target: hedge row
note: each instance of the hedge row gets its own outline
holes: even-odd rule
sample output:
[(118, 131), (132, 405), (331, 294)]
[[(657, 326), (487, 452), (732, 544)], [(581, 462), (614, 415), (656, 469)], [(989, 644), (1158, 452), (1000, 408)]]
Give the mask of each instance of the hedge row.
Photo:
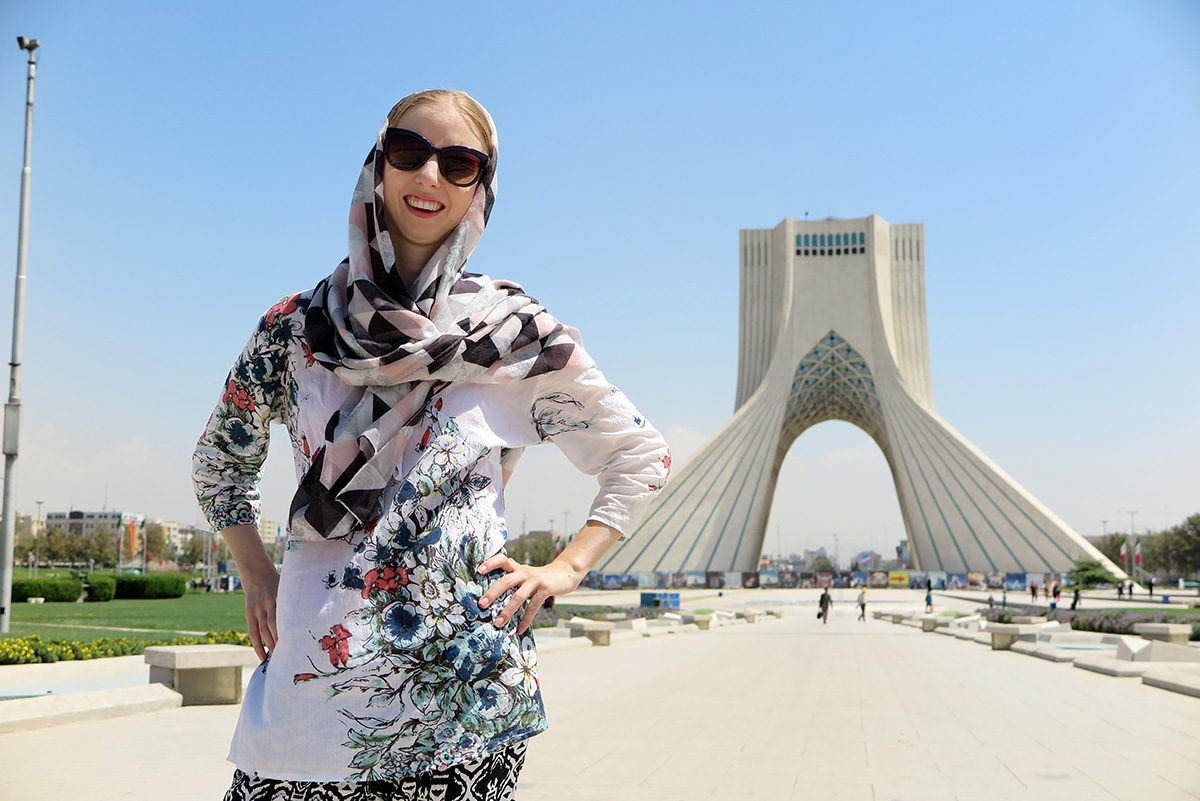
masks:
[[(87, 578), (88, 592), (86, 600), (99, 602), (108, 601), (114, 598), (131, 599), (181, 598), (186, 592), (188, 576), (180, 573), (111, 576), (104, 574), (92, 574)], [(75, 602), (82, 596), (84, 591), (84, 582), (76, 579), (48, 579), (14, 579), (12, 585), (12, 602), (17, 603), (25, 602), (32, 597), (42, 597), (48, 602)]]
[(116, 579), (112, 576), (99, 574), (95, 574), (88, 577), (88, 592), (86, 600), (90, 602), (103, 602), (110, 601), (115, 597), (116, 587)]
[(79, 599), (83, 592), (83, 582), (73, 579), (14, 579), (12, 583), (12, 601), (16, 603), (25, 602), (32, 597), (42, 597), (48, 602), (73, 602)]
[(90, 642), (57, 640), (43, 640), (39, 635), (0, 638), (0, 664), (52, 663), (60, 661), (81, 660), (116, 656), (139, 655), (149, 646), (166, 645), (226, 644), (249, 646), (251, 642), (245, 633), (234, 631), (221, 632), (210, 632), (202, 637), (179, 637), (159, 642), (121, 638), (101, 638)]
[(120, 575), (116, 577), (115, 597), (122, 599), (180, 598), (186, 593), (188, 576), (181, 573), (153, 573), (141, 575)]

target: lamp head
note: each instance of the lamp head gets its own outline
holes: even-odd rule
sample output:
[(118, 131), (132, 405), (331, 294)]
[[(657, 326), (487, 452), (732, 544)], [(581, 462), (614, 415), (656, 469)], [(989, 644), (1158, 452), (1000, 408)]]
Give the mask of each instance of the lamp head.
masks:
[(28, 51), (31, 53), (37, 49), (39, 44), (38, 40), (19, 36), (16, 38), (21, 49)]

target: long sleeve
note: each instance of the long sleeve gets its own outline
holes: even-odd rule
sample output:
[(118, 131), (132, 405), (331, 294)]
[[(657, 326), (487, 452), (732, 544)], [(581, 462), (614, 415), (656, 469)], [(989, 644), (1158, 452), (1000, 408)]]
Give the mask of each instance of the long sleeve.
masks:
[(241, 354), (227, 376), (222, 394), (197, 445), (193, 458), (193, 481), (199, 506), (214, 531), (238, 524), (257, 524), (260, 498), (258, 490), (262, 465), (267, 455), (271, 422), (285, 419), (287, 405), (287, 350), (295, 329), (295, 322), (289, 317), (286, 298), (262, 317)]
[(529, 408), (530, 421), (537, 441), (552, 441), (577, 468), (586, 474), (598, 476), (599, 490), (591, 506), (588, 518), (611, 526), (627, 537), (637, 525), (649, 504), (665, 485), (671, 462), (669, 449), (664, 439), (620, 390), (610, 384), (598, 368), (592, 366), (580, 371), (563, 370), (538, 379)]

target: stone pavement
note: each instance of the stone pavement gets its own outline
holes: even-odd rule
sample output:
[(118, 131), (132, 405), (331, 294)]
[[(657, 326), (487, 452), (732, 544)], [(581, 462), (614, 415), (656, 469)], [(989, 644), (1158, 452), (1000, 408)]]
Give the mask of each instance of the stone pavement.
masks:
[[(689, 598), (690, 605), (736, 609), (753, 600), (791, 612), (784, 619), (543, 654), (541, 677), (552, 728), (532, 741), (517, 801), (727, 799), (906, 801), (1038, 799), (1042, 801), (1167, 801), (1200, 799), (1200, 699), (972, 643), (875, 620), (857, 622), (852, 591), (843, 591), (827, 626), (815, 618), (814, 591), (733, 591), (722, 597)], [(83, 792), (94, 799), (220, 799), (232, 770), (223, 760), (237, 707), (188, 707), (102, 721), (87, 722), (0, 736), (0, 799), (65, 797)], [(919, 606), (919, 593), (869, 592), (870, 608), (911, 609)]]

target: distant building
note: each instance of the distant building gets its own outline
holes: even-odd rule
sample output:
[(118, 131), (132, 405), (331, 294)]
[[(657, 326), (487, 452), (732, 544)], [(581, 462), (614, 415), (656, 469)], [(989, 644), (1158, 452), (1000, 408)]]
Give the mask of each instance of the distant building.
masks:
[(854, 556), (854, 561), (857, 563), (859, 570), (865, 571), (872, 570), (879, 570), (883, 562), (882, 556), (873, 550), (866, 550), (858, 553)]
[(145, 521), (146, 525), (157, 525), (161, 527), (170, 551), (177, 551), (183, 548), (185, 541), (181, 533), (181, 526), (178, 522), (165, 520), (160, 518), (147, 518)]
[(68, 533), (92, 536), (103, 527), (109, 534), (126, 531), (131, 522), (138, 528), (146, 521), (144, 515), (117, 511), (87, 512), (74, 510), (67, 512), (51, 512), (46, 515), (46, 525), (48, 529), (58, 528)]

